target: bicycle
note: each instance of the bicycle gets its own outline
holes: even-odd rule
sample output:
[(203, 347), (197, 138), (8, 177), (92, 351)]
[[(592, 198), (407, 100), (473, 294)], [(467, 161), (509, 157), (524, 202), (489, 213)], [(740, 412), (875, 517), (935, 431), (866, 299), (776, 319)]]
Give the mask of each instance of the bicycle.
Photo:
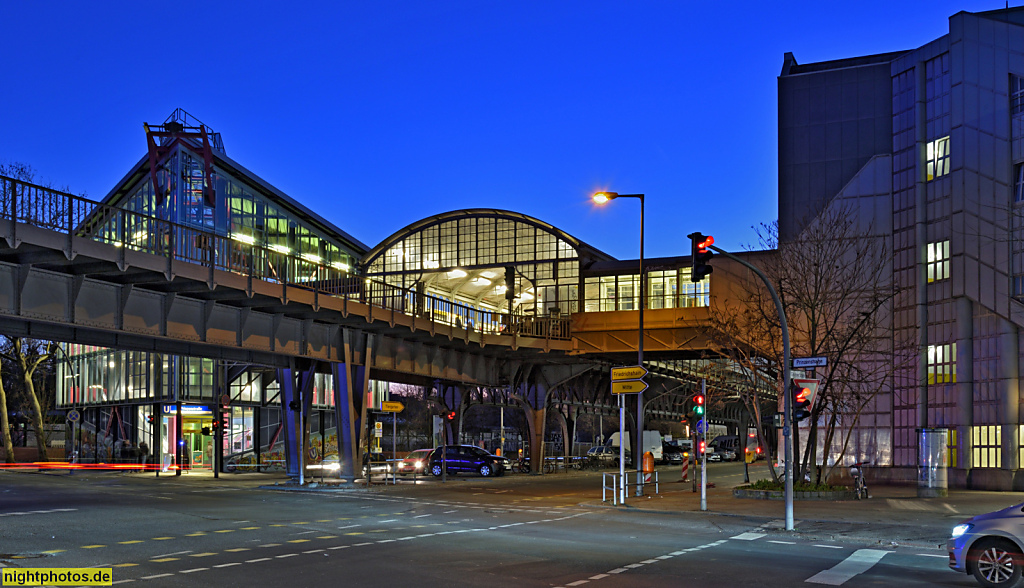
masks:
[(862, 468), (866, 464), (862, 462), (858, 462), (850, 466), (850, 473), (854, 482), (854, 495), (857, 500), (865, 499), (869, 498), (868, 489), (866, 485)]

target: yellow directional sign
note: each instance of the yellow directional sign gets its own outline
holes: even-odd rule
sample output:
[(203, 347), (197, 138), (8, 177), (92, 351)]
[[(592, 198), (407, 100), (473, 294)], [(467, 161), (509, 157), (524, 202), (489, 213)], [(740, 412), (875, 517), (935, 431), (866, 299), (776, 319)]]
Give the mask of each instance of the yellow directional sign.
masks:
[(382, 403), (381, 410), (384, 412), (389, 412), (398, 413), (404, 411), (404, 404), (400, 402), (394, 401), (384, 401)]
[(646, 382), (638, 379), (639, 380), (613, 381), (611, 385), (611, 390), (613, 394), (630, 394), (641, 393), (649, 387)]
[(611, 381), (637, 380), (648, 374), (648, 370), (641, 366), (630, 366), (626, 367), (611, 368)]

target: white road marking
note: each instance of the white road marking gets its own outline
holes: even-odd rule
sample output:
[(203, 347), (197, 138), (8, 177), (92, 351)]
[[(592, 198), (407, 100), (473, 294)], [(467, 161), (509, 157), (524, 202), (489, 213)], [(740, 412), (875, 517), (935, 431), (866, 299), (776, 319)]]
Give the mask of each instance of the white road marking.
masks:
[(769, 540), (766, 542), (778, 544), (793, 545), (796, 543), (791, 541), (775, 540)]
[(814, 547), (824, 548), (837, 549), (843, 549), (843, 547), (841, 546), (831, 545), (819, 544), (815, 544)]
[(959, 514), (959, 512), (956, 508), (951, 505), (947, 503), (948, 504), (944, 504), (944, 507), (948, 509), (950, 511), (954, 513)]
[(186, 570), (180, 570), (179, 573), (184, 574), (192, 573), (194, 572), (205, 571), (211, 568), (204, 567), (202, 568), (197, 568)]
[(581, 580), (574, 582), (565, 585), (568, 586), (577, 586), (585, 584), (589, 582), (589, 580)]
[(830, 569), (822, 571), (806, 580), (805, 582), (838, 586), (841, 585), (855, 576), (868, 570), (880, 561), (889, 551), (869, 549), (860, 549)]
[(750, 541), (758, 539), (763, 537), (767, 535), (766, 533), (759, 533), (748, 532), (735, 536), (731, 537), (731, 539), (740, 540)]
[(153, 575), (142, 577), (139, 579), (146, 580), (155, 579), (159, 578), (172, 576), (174, 574), (167, 573), (162, 574)]
[(602, 579), (609, 576), (607, 575), (609, 574), (599, 574), (588, 578), (591, 580), (595, 580)]
[(931, 554), (917, 553), (919, 554), (914, 554), (919, 556), (930, 557), (946, 559), (948, 558), (948, 554)]
[(218, 568), (223, 568), (241, 565), (243, 565), (239, 562), (231, 562), (233, 563), (228, 563), (216, 565), (215, 565), (211, 567)]
[(247, 559), (245, 563), (254, 563), (266, 561), (269, 561), (273, 558), (257, 558), (259, 559), (248, 560)]
[(424, 514), (422, 515), (417, 515), (412, 518), (421, 518), (431, 516), (430, 514)]

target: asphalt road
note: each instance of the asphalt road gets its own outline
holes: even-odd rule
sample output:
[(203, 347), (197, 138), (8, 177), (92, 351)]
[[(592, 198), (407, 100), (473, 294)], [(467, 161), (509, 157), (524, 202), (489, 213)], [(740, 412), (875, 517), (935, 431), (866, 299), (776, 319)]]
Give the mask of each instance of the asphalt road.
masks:
[[(27, 568), (56, 567), (113, 567), (115, 585), (168, 586), (327, 586), (583, 586), (599, 588), (646, 586), (773, 586), (835, 585), (850, 586), (976, 586), (972, 578), (949, 571), (944, 550), (802, 539), (766, 526), (763, 517), (632, 511), (602, 507), (597, 476), (508, 476), (497, 479), (459, 476), (443, 485), (431, 479), (425, 483), (331, 492), (302, 492), (259, 489), (267, 480), (258, 476), (213, 478), (192, 475), (175, 478), (95, 473), (68, 475), (0, 472), (0, 566)], [(735, 464), (720, 464), (712, 473), (723, 482), (734, 473)], [(581, 498), (581, 486), (592, 499)]]

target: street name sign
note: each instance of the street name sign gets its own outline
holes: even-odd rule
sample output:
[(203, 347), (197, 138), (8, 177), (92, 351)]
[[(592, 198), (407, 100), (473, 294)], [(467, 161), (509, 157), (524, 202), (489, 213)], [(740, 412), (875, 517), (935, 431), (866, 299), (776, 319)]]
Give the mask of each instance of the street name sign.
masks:
[(623, 381), (613, 381), (611, 385), (612, 394), (634, 394), (642, 392), (648, 388), (648, 384), (642, 380), (625, 380)]
[(638, 380), (647, 374), (648, 370), (641, 366), (628, 366), (626, 367), (611, 368), (611, 379), (613, 382), (631, 380)]
[(822, 367), (827, 366), (827, 357), (812, 357), (810, 358), (797, 358), (793, 359), (793, 368)]
[(382, 403), (381, 410), (384, 412), (389, 412), (398, 413), (404, 411), (404, 404), (400, 402), (396, 401), (384, 401)]

